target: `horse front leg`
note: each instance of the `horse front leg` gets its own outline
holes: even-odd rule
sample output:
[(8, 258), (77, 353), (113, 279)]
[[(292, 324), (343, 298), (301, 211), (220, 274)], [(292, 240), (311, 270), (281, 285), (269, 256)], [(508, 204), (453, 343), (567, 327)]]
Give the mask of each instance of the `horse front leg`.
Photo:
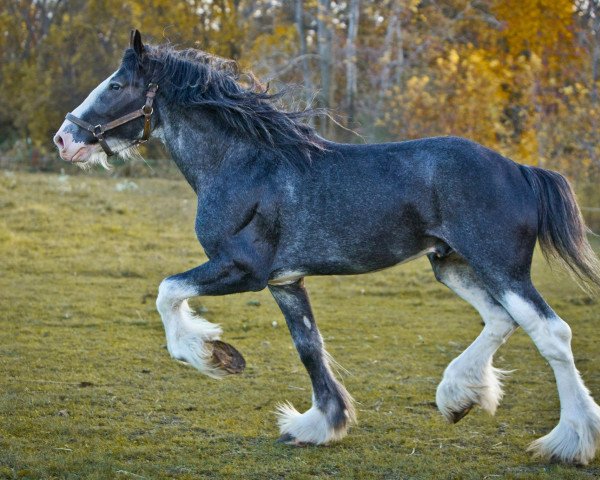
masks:
[(277, 286), (268, 285), (284, 316), (296, 348), (311, 380), (313, 389), (312, 406), (309, 410), (301, 414), (290, 403), (278, 406), (278, 421), (281, 433), (280, 441), (292, 445), (315, 444), (320, 445), (343, 438), (346, 434), (348, 425), (356, 419), (351, 396), (332, 374), (329, 364), (329, 356), (324, 348), (323, 341), (314, 319), (307, 293), (303, 285), (303, 279), (293, 284)]
[(239, 373), (245, 368), (245, 361), (241, 354), (232, 346), (219, 340), (222, 330), (219, 326), (196, 315), (189, 306), (187, 301), (190, 297), (206, 295), (221, 295), (263, 289), (267, 282), (259, 280), (233, 261), (210, 261), (186, 272), (170, 276), (161, 282), (156, 303), (165, 329), (168, 351), (173, 358), (191, 365), (202, 373), (214, 378), (220, 378), (228, 374)]

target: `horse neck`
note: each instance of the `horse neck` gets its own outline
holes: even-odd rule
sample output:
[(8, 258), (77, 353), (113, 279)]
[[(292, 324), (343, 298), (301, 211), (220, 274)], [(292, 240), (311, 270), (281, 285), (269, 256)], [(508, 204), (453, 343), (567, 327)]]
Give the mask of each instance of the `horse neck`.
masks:
[(209, 112), (202, 111), (198, 109), (186, 109), (178, 107), (160, 108), (160, 125), (156, 132), (157, 136), (163, 143), (178, 167), (188, 182), (196, 192), (201, 185), (207, 185), (210, 177), (217, 175), (226, 158), (235, 152), (239, 153), (251, 150), (242, 139), (223, 128), (218, 120)]

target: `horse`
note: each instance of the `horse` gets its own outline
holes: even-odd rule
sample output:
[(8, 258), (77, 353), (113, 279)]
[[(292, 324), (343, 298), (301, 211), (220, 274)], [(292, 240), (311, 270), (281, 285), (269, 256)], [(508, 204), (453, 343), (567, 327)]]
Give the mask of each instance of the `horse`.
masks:
[(156, 304), (164, 325), (169, 355), (216, 379), (244, 370), (244, 357), (231, 345), (220, 340), (222, 328), (196, 315), (187, 304), (190, 297), (231, 294), (269, 289), (284, 316), (294, 344), (312, 383), (312, 406), (302, 414), (289, 403), (278, 406), (279, 441), (291, 445), (322, 445), (342, 439), (356, 418), (352, 397), (335, 377), (304, 286), (305, 276), (361, 274), (383, 269), (426, 255), (437, 279), (478, 310), (485, 324), (478, 338), (446, 368), (436, 392), (436, 405), (448, 422), (457, 422), (476, 406), (493, 415), (501, 401), (503, 372), (492, 365), (495, 351), (521, 326), (554, 371), (561, 406), (559, 422), (551, 432), (530, 444), (534, 454), (568, 463), (585, 464), (593, 459), (600, 444), (600, 409), (583, 383), (573, 359), (570, 326), (553, 311), (533, 285), (530, 274), (533, 252), (538, 240), (544, 253), (561, 261), (584, 285), (600, 286), (600, 264), (586, 238), (587, 230), (569, 182), (562, 175), (542, 168), (521, 165), (473, 141), (455, 137), (440, 137), (381, 144), (340, 144), (321, 138), (306, 120), (311, 110), (289, 111), (278, 106), (279, 93), (272, 94), (257, 81), (238, 70), (236, 63), (195, 49), (178, 50), (165, 45), (144, 45), (138, 30), (134, 30), (117, 71), (97, 86), (65, 120), (53, 138), (62, 159), (85, 168), (97, 164), (109, 167), (108, 157), (115, 153), (130, 158), (151, 135), (162, 142), (197, 196), (196, 235), (209, 261), (189, 270), (166, 277), (160, 284)]

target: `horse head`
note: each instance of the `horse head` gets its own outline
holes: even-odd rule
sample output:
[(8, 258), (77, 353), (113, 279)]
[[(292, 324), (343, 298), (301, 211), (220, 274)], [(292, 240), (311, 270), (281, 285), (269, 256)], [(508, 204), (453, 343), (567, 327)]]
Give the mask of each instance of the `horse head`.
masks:
[(147, 140), (152, 126), (156, 126), (156, 119), (152, 122), (153, 102), (158, 86), (149, 82), (150, 72), (150, 61), (138, 30), (131, 31), (130, 46), (126, 51), (120, 66), (116, 71), (96, 87), (76, 109), (69, 113), (53, 139), (63, 160), (85, 167), (97, 164), (109, 169), (108, 156), (118, 153), (123, 156), (131, 156), (137, 145)]

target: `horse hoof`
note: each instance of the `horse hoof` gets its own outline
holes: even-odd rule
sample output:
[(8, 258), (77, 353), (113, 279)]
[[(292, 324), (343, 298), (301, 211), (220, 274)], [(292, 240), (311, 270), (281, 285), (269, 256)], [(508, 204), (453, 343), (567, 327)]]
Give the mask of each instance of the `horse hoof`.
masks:
[(277, 439), (276, 443), (280, 443), (289, 444), (294, 441), (295, 441), (295, 439), (292, 435), (288, 433), (284, 433)]
[(239, 374), (245, 369), (246, 361), (239, 351), (236, 350), (232, 345), (218, 340), (206, 342), (212, 346), (212, 354), (211, 359), (213, 366), (230, 374)]
[(470, 404), (470, 405), (461, 411), (455, 411), (451, 412), (451, 422), (453, 423), (457, 423), (469, 413), (473, 407), (474, 404)]
[(286, 445), (297, 447), (305, 447), (311, 444), (308, 443), (299, 441), (292, 435), (288, 433), (285, 433), (280, 436), (276, 442), (277, 443), (282, 443)]

